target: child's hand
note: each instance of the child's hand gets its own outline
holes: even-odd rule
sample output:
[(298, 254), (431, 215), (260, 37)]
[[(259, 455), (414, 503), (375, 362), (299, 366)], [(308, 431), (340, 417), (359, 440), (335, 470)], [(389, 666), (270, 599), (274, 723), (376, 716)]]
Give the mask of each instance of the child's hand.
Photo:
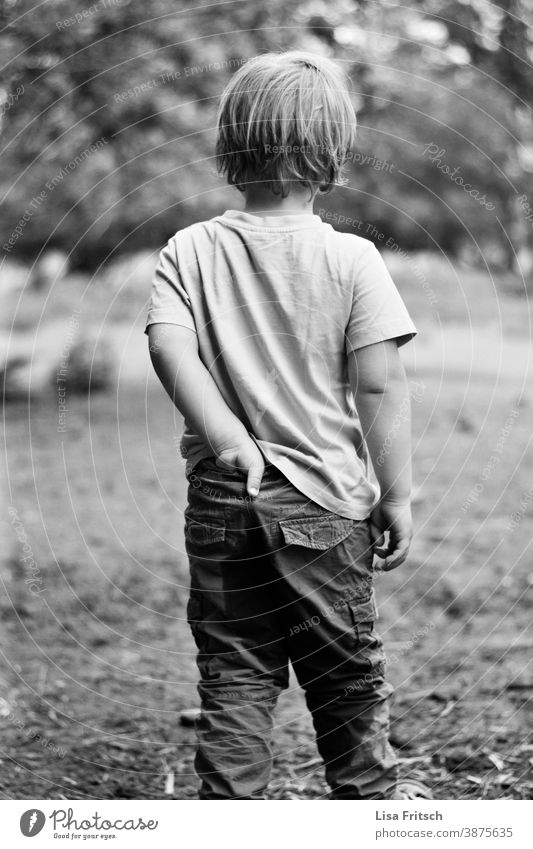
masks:
[[(370, 529), (374, 547), (374, 553), (385, 561), (382, 567), (385, 572), (395, 569), (405, 561), (409, 550), (412, 536), (412, 520), (410, 503), (401, 503), (382, 500), (375, 507), (370, 518)], [(388, 531), (388, 542), (385, 546), (385, 535)]]
[(224, 468), (238, 469), (247, 475), (247, 491), (250, 496), (254, 497), (258, 495), (265, 466), (263, 456), (252, 438), (247, 435), (242, 441), (232, 445), (226, 445), (217, 451), (217, 464)]

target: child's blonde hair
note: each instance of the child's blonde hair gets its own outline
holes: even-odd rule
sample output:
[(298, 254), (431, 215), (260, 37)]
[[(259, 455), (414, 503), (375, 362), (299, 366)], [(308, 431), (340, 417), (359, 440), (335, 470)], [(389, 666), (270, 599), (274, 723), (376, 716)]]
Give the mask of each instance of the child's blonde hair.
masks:
[(329, 59), (309, 53), (292, 51), (284, 53), (267, 53), (248, 61), (234, 75), (223, 92), (217, 117), (218, 133), (216, 149), (218, 170), (227, 176), (228, 183), (243, 191), (249, 182), (260, 182), (267, 185), (274, 194), (286, 197), (293, 181), (308, 186), (312, 192), (318, 187), (321, 192), (328, 192), (336, 185), (343, 184), (342, 170), (355, 137), (356, 117), (347, 89), (348, 81), (342, 70)]

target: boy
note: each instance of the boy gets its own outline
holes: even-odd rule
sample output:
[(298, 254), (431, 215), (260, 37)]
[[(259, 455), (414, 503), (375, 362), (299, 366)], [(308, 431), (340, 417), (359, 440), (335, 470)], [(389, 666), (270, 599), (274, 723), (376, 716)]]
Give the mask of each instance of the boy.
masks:
[[(396, 568), (405, 560), (410, 542), (410, 424), (405, 413), (408, 390), (397, 348), (415, 335), (415, 328), (374, 245), (356, 235), (339, 233), (313, 213), (313, 197), (338, 185), (353, 140), (355, 117), (342, 74), (329, 59), (292, 52), (258, 56), (236, 72), (223, 94), (218, 117), (217, 165), (245, 196), (245, 211), (233, 210), (178, 232), (161, 252), (147, 322), (152, 361), (159, 378), (186, 421), (182, 445), (190, 488), (184, 535), (192, 573), (188, 617), (199, 653), (201, 711), (195, 767), (201, 780), (200, 799), (261, 799), (267, 787), (271, 766), (272, 712), (281, 689), (288, 687), (288, 660), (305, 692), (333, 800), (405, 798), (410, 794), (398, 785), (397, 762), (388, 740), (388, 702), (392, 689), (384, 679), (384, 652), (374, 626), (373, 553), (384, 559), (384, 571)], [(368, 452), (373, 462), (380, 490), (370, 481)]]

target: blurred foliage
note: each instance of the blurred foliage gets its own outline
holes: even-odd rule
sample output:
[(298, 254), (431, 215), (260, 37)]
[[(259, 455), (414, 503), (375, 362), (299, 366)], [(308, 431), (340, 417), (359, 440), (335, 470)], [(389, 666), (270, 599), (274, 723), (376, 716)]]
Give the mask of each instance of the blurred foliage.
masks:
[[(358, 161), (352, 163), (349, 186), (318, 202), (320, 207), (366, 222), (357, 232), (368, 237), (367, 222), (405, 249), (437, 248), (510, 267), (514, 252), (531, 241), (532, 226), (516, 198), (525, 193), (533, 202), (532, 37), (533, 14), (530, 3), (517, 0), (424, 0), (407, 8), (375, 0), (271, 0), (267, 3), (235, 1), (193, 6), (180, 0), (154, 0), (149, 5), (133, 0), (100, 0), (89, 6), (54, 0), (36, 6), (28, 0), (4, 0), (0, 8), (0, 47), (3, 61), (0, 120), (2, 245), (20, 228), (9, 253), (16, 260), (31, 256), (50, 245), (66, 249), (77, 266), (94, 267), (110, 254), (162, 243), (178, 228), (240, 202), (215, 173), (213, 157), (215, 104), (224, 84), (240, 63), (262, 51), (298, 48), (322, 53), (341, 61), (350, 73), (359, 123)], [(423, 152), (431, 143), (444, 152), (439, 158), (495, 206), (490, 211), (465, 192)], [(373, 158), (390, 163), (387, 167), (372, 167)]]

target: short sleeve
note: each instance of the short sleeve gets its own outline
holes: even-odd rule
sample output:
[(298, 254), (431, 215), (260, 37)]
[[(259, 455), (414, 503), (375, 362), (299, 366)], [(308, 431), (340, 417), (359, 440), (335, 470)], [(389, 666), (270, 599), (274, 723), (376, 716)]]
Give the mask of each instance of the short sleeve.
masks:
[(190, 300), (180, 276), (178, 265), (175, 239), (171, 239), (161, 251), (152, 282), (151, 297), (145, 327), (145, 333), (147, 333), (149, 325), (157, 323), (166, 323), (180, 325), (196, 331)]
[(366, 346), (390, 339), (396, 339), (399, 347), (414, 337), (418, 332), (379, 252), (372, 242), (359, 259), (355, 271), (352, 307), (346, 331), (346, 346), (348, 351), (353, 351)]

